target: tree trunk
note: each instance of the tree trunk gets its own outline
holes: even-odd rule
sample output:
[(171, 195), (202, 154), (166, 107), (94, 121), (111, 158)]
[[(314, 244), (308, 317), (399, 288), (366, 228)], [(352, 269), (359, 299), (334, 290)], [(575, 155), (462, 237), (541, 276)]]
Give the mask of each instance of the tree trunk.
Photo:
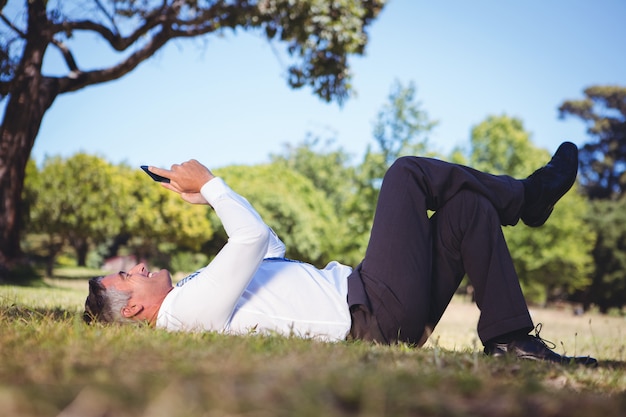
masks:
[(54, 235), (50, 234), (48, 237), (47, 249), (46, 262), (46, 277), (52, 277), (53, 275), (54, 265), (58, 254), (61, 250), (63, 246), (64, 242), (61, 240), (56, 240)]
[(46, 259), (46, 277), (53, 277), (54, 269), (54, 265), (56, 257), (57, 256), (50, 254)]
[(51, 37), (46, 36), (47, 17), (44, 3), (40, 0), (29, 2), (29, 34), (35, 33), (35, 35), (27, 37), (21, 63), (11, 89), (0, 131), (0, 280), (8, 277), (10, 270), (18, 264), (22, 257), (20, 246), (20, 234), (22, 215), (22, 207), (21, 200), (26, 166), (45, 112), (51, 105), (58, 93), (58, 84), (57, 79), (42, 77), (41, 68), (44, 54)]
[(86, 261), (89, 248), (89, 244), (86, 238), (81, 238), (76, 241), (73, 245), (74, 246), (77, 258), (77, 266), (86, 267)]

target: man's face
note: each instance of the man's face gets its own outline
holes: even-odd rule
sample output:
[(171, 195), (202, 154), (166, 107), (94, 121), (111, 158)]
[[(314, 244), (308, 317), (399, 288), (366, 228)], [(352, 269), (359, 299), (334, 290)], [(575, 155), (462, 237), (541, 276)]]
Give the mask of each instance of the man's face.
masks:
[(162, 301), (165, 296), (172, 288), (172, 281), (169, 271), (164, 269), (156, 272), (149, 272), (144, 264), (140, 263), (126, 272), (121, 272), (108, 275), (101, 279), (101, 284), (108, 289), (113, 287), (119, 291), (128, 292), (132, 293), (128, 304), (136, 303), (144, 305), (149, 305), (153, 303)]

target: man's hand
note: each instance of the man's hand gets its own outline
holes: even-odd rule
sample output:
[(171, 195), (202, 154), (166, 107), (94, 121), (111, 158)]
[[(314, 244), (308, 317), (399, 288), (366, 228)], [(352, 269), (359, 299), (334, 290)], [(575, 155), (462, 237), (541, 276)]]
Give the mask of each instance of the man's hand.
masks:
[(196, 160), (193, 159), (181, 164), (175, 164), (168, 170), (150, 166), (149, 170), (154, 173), (165, 177), (170, 178), (170, 183), (161, 183), (162, 186), (181, 195), (184, 200), (193, 204), (209, 204), (200, 193), (202, 186), (215, 177), (208, 168), (203, 165)]

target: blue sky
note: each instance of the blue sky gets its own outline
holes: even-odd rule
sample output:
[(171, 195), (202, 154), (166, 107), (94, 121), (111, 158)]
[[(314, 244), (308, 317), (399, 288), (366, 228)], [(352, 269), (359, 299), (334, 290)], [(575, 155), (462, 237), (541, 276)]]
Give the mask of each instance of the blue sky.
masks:
[[(626, 0), (529, 0), (521, 2), (494, 0), (443, 0), (439, 1), (391, 0), (369, 30), (370, 40), (364, 57), (352, 57), (353, 84), (358, 95), (341, 106), (320, 101), (308, 89), (290, 90), (284, 79), (285, 69), (272, 46), (258, 35), (242, 32), (209, 37), (204, 41), (176, 41), (122, 79), (60, 96), (46, 115), (32, 154), (40, 162), (45, 155), (68, 156), (80, 151), (101, 155), (113, 163), (148, 164), (166, 167), (193, 157), (213, 168), (233, 164), (252, 164), (267, 161), (269, 154), (280, 152), (284, 143), (300, 143), (308, 132), (324, 137), (336, 137), (337, 143), (358, 158), (372, 142), (372, 125), (395, 80), (416, 85), (418, 99), (431, 118), (440, 123), (431, 136), (431, 146), (443, 152), (468, 144), (471, 128), (489, 116), (505, 114), (522, 119), (535, 144), (552, 151), (565, 139), (581, 144), (587, 139), (584, 125), (575, 119), (559, 120), (557, 109), (562, 100), (582, 98), (584, 87), (597, 84), (626, 84)], [(77, 46), (76, 59), (83, 68), (97, 67), (108, 60), (110, 53), (83, 39)], [(49, 73), (62, 73), (61, 62), (52, 55), (45, 63)]]

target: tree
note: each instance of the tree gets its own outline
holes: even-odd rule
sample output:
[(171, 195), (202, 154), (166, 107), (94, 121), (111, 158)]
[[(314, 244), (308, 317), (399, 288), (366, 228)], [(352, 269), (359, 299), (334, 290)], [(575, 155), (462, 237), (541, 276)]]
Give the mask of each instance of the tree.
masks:
[(597, 200), (592, 202), (592, 208), (588, 213), (586, 220), (597, 234), (598, 238), (592, 252), (595, 262), (595, 268), (593, 272), (591, 285), (576, 294), (576, 299), (582, 302), (585, 309), (593, 305), (597, 306), (601, 312), (606, 313), (611, 308), (620, 308), (626, 304), (626, 197), (618, 201)]
[(424, 155), (428, 149), (428, 135), (438, 123), (430, 120), (426, 111), (422, 109), (422, 103), (416, 99), (417, 91), (413, 81), (406, 86), (396, 80), (392, 86), (387, 101), (382, 107), (377, 116), (373, 129), (373, 136), (385, 163), (384, 170), (400, 156), (407, 155)]
[[(323, 191), (317, 189), (309, 179), (280, 163), (253, 166), (231, 166), (215, 170), (216, 175), (221, 176), (238, 193), (248, 199), (265, 221), (278, 235), (285, 244), (288, 258), (306, 261), (321, 267), (333, 259), (341, 259), (336, 237), (344, 232), (331, 203), (325, 198)], [(214, 250), (223, 244), (225, 237), (223, 235), (218, 244), (214, 246)]]
[(282, 153), (274, 154), (270, 156), (272, 163), (283, 165), (311, 180), (317, 189), (323, 191), (326, 195), (326, 199), (331, 202), (336, 212), (340, 213), (344, 211), (346, 202), (354, 190), (354, 168), (349, 164), (351, 157), (342, 147), (335, 147), (335, 139), (322, 140), (309, 134), (302, 143), (294, 145), (286, 144)]
[[(355, 195), (360, 184), (357, 180), (355, 167), (350, 163), (351, 159), (350, 155), (340, 147), (335, 147), (333, 139), (322, 141), (318, 138), (307, 137), (302, 143), (295, 145), (286, 145), (282, 154), (272, 155), (273, 164), (281, 165), (311, 180), (316, 189), (324, 194), (323, 199), (330, 203), (338, 220), (338, 224), (332, 239), (337, 254), (343, 263), (355, 266), (362, 258), (367, 240), (367, 232), (371, 226), (371, 219), (363, 217), (353, 210)], [(373, 214), (371, 206), (368, 213)]]
[(626, 190), (626, 87), (614, 86), (592, 86), (584, 90), (585, 98), (581, 100), (567, 100), (559, 107), (560, 117), (574, 116), (583, 120), (586, 124), (591, 141), (585, 144), (580, 150), (581, 183), (589, 199), (608, 199), (617, 200)]
[(47, 254), (47, 274), (51, 276), (55, 258), (66, 243), (75, 249), (78, 266), (85, 266), (87, 254), (90, 247), (103, 242), (120, 231), (123, 219), (115, 214), (115, 208), (123, 199), (114, 185), (114, 171), (112, 166), (101, 158), (80, 153), (66, 159), (56, 157), (46, 158), (40, 171), (30, 171), (26, 183), (27, 192), (33, 196), (30, 210), (29, 231), (46, 235), (45, 243)]
[(103, 159), (96, 156), (79, 153), (69, 158), (51, 157), (45, 160), (40, 170), (31, 162), (25, 184), (25, 196), (30, 205), (27, 232), (42, 235), (46, 261), (47, 274), (51, 276), (56, 256), (67, 244), (74, 249), (78, 266), (85, 266), (88, 252), (98, 245), (111, 248), (109, 255), (116, 255), (120, 246), (125, 246), (139, 259), (146, 259), (166, 267), (169, 253), (179, 250), (199, 251), (204, 243), (212, 239), (214, 231), (208, 217), (207, 206), (189, 205), (174, 193), (152, 182), (142, 171), (123, 165), (112, 165)]
[[(548, 221), (540, 231), (524, 227), (504, 228), (504, 233), (523, 287), (528, 298), (537, 302), (564, 298), (588, 285), (592, 265), (590, 253), (595, 235), (584, 220), (588, 207), (584, 199), (573, 190), (562, 198)], [(520, 119), (503, 116), (490, 116), (472, 129), (470, 164), (478, 169), (497, 174), (506, 174), (518, 178), (524, 178), (545, 163), (549, 158), (549, 152), (536, 148), (530, 140), (530, 134), (526, 132)]]
[(178, 195), (153, 182), (140, 170), (121, 165), (116, 176), (116, 195), (120, 198), (116, 215), (122, 219), (120, 233), (115, 237), (118, 243), (125, 245), (136, 258), (149, 260), (154, 265), (165, 267), (170, 266), (170, 259), (173, 253), (182, 251), (199, 252), (205, 243), (214, 237), (215, 230), (208, 217), (209, 209), (204, 205), (191, 205), (182, 200)]
[(396, 80), (391, 87), (387, 102), (382, 105), (373, 127), (375, 146), (368, 146), (363, 160), (357, 165), (350, 164), (350, 156), (340, 148), (332, 149), (332, 140), (321, 145), (319, 139), (308, 139), (296, 147), (288, 146), (283, 154), (273, 156), (273, 162), (283, 164), (312, 180), (315, 186), (326, 194), (326, 199), (332, 202), (340, 223), (333, 239), (339, 246), (342, 262), (354, 265), (362, 259), (367, 246), (381, 181), (389, 165), (397, 158), (404, 155), (429, 154), (427, 141), (429, 133), (437, 123), (430, 120), (416, 97), (416, 89), (413, 82), (406, 86)]
[(357, 177), (360, 182), (360, 189), (356, 194), (362, 199), (361, 203), (357, 202), (357, 206), (364, 202), (368, 207), (375, 207), (378, 196), (378, 188), (383, 177), (390, 165), (399, 157), (409, 155), (434, 156), (428, 150), (428, 135), (438, 122), (430, 120), (426, 111), (422, 109), (422, 103), (416, 99), (417, 92), (414, 83), (410, 82), (408, 86), (404, 86), (401, 82), (395, 81), (391, 87), (387, 102), (381, 108), (373, 125), (373, 135), (376, 147), (368, 146), (363, 162), (357, 170)]
[(597, 304), (602, 312), (610, 308), (623, 306), (626, 302), (624, 291), (626, 280), (624, 251), (626, 239), (626, 223), (624, 219), (626, 196), (626, 87), (614, 86), (593, 86), (584, 90), (585, 98), (581, 100), (567, 100), (559, 108), (561, 117), (574, 116), (584, 120), (591, 140), (582, 147), (580, 157), (581, 182), (588, 198), (594, 201), (586, 219), (598, 236), (592, 252), (595, 266), (590, 287), (577, 294), (585, 307)]
[(368, 146), (362, 162), (356, 167), (354, 191), (348, 204), (351, 222), (351, 233), (359, 238), (354, 241), (361, 243), (352, 249), (352, 253), (356, 254), (362, 258), (369, 240), (369, 236), (380, 189), (381, 182), (389, 166), (399, 157), (409, 155), (434, 156), (428, 149), (428, 135), (436, 125), (437, 121), (432, 121), (416, 96), (417, 92), (415, 85), (411, 82), (406, 86), (396, 80), (392, 85), (386, 102), (381, 106), (373, 126), (373, 134), (375, 146)]
[(505, 174), (520, 178), (526, 177), (529, 173), (533, 172), (547, 155), (546, 151), (535, 147), (530, 140), (530, 134), (524, 130), (523, 122), (519, 119), (505, 115), (497, 116), (487, 116), (484, 121), (472, 128), (470, 141), (471, 149), (469, 160), (469, 165), (479, 170), (497, 174)]
[[(77, 91), (85, 87), (117, 79), (129, 73), (173, 39), (193, 38), (230, 29), (259, 30), (265, 37), (286, 43), (289, 55), (293, 58), (289, 68), (287, 81), (291, 87), (310, 86), (317, 95), (327, 101), (336, 100), (341, 102), (349, 96), (350, 84), (347, 57), (352, 54), (362, 54), (367, 40), (366, 28), (382, 9), (385, 0), (303, 0), (296, 2), (289, 0), (145, 0), (80, 0), (69, 2), (58, 0), (23, 0), (22, 7), (16, 6), (17, 0), (7, 7), (7, 0), (0, 0), (0, 97), (8, 99), (0, 131), (0, 279), (20, 257), (19, 240), (20, 201), (26, 166), (44, 115), (59, 94)], [(119, 54), (119, 62), (114, 62), (107, 68), (91, 70), (79, 67), (72, 48), (74, 39), (85, 33), (92, 34)], [(41, 71), (45, 57), (50, 49), (58, 50), (67, 65), (67, 73), (63, 76), (48, 76)]]

